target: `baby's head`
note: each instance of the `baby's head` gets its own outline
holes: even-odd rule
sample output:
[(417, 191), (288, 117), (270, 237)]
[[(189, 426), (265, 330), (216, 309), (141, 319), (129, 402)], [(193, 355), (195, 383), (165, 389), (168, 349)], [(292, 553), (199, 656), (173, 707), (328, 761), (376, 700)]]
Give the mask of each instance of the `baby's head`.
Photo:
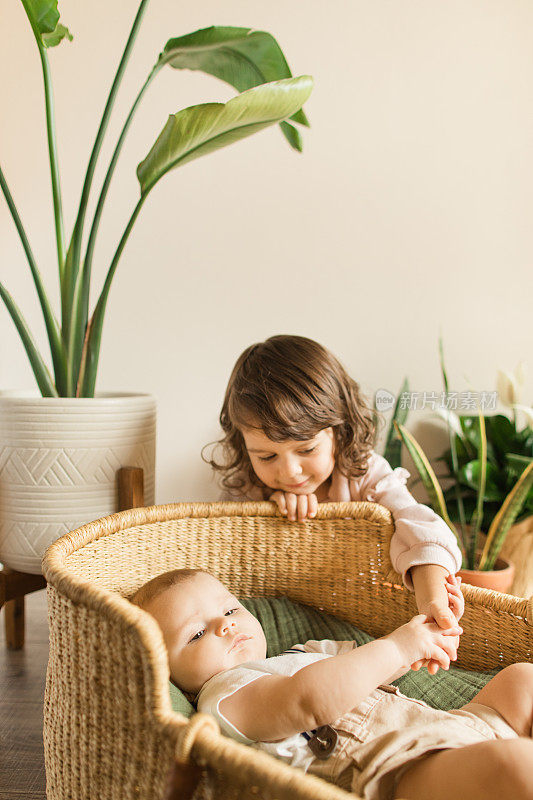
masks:
[[(219, 421), (226, 436), (221, 441), (225, 459), (223, 465), (206, 459), (211, 466), (224, 474), (223, 485), (227, 488), (241, 489), (248, 485), (306, 493), (315, 492), (318, 479), (328, 478), (336, 464), (347, 477), (356, 477), (364, 474), (373, 443), (374, 427), (372, 412), (362, 397), (358, 384), (351, 378), (336, 357), (319, 343), (305, 337), (289, 335), (277, 335), (247, 348), (235, 363), (227, 388)], [(298, 490), (283, 484), (290, 484), (290, 469), (272, 473), (266, 459), (273, 465), (283, 448), (269, 447), (269, 443), (298, 444), (297, 454), (314, 458), (312, 447), (317, 445), (323, 458), (316, 465), (316, 479)], [(306, 477), (305, 461), (300, 471), (302, 478)]]
[(202, 570), (190, 569), (178, 569), (157, 576), (139, 588), (130, 600), (153, 616), (161, 629), (168, 654), (171, 679), (189, 698), (196, 696), (205, 682), (218, 673), (243, 663), (266, 658), (266, 639), (260, 623), (217, 578)]

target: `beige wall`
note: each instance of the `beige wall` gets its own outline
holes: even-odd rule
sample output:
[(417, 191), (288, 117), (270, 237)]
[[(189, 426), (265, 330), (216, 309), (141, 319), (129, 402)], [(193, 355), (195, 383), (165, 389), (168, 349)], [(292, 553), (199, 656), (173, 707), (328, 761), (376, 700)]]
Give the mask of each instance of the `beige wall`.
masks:
[[(527, 1), (445, 2), (438, 0), (268, 2), (182, 3), (152, 0), (120, 96), (95, 182), (98, 188), (124, 115), (166, 39), (215, 23), (255, 27), (275, 34), (295, 74), (312, 73), (316, 86), (306, 109), (311, 122), (302, 156), (291, 151), (276, 128), (171, 173), (153, 192), (128, 243), (114, 281), (104, 332), (98, 389), (153, 391), (159, 402), (157, 501), (214, 499), (217, 491), (199, 454), (202, 445), (218, 436), (218, 414), (228, 376), (236, 357), (247, 345), (279, 332), (312, 336), (333, 350), (369, 394), (381, 387), (396, 391), (406, 374), (415, 390), (440, 391), (437, 349), (439, 327), (443, 331), (452, 388), (493, 390), (496, 367), (512, 369), (520, 358), (531, 361), (533, 134), (533, 6)], [(57, 279), (39, 61), (20, 3), (2, 2), (2, 69), (0, 157), (47, 284), (57, 299)], [(120, 53), (136, 9), (135, 2), (62, 3), (63, 17), (76, 39), (51, 52), (66, 222), (70, 231), (92, 142)], [(95, 296), (139, 192), (134, 171), (171, 113), (197, 102), (229, 99), (233, 91), (210, 77), (169, 70), (161, 75), (144, 101), (122, 154), (111, 190), (94, 262)], [(17, 299), (45, 352), (44, 328), (24, 257), (3, 200), (0, 204), (1, 279)], [(0, 388), (31, 388), (35, 383), (12, 323), (3, 309), (0, 313)], [(422, 439), (438, 450), (439, 437), (426, 429)], [(525, 400), (533, 400), (531, 372)], [(422, 415), (410, 417), (415, 431)]]

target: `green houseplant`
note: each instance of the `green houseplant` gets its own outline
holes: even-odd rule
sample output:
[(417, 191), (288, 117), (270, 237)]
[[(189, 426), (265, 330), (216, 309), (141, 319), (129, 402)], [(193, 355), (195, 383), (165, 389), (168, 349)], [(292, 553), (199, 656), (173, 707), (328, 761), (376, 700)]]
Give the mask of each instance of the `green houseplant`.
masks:
[[(447, 410), (446, 416), (450, 446), (442, 458), (448, 468), (448, 473), (440, 477), (452, 478), (452, 484), (444, 493), (427, 457), (414, 437), (401, 424), (396, 426), (399, 436), (412, 458), (421, 480), (428, 494), (431, 506), (443, 518), (455, 535), (462, 553), (464, 569), (487, 571), (493, 570), (509, 530), (517, 519), (530, 513), (531, 495), (533, 484), (533, 433), (529, 426), (519, 432), (516, 428), (516, 419), (513, 423), (503, 415), (484, 416), (481, 411), (475, 416), (458, 416)], [(440, 360), (445, 393), (450, 390), (440, 341)], [(483, 548), (478, 548), (482, 525), (487, 530)]]
[[(402, 444), (400, 439), (396, 435), (395, 425), (397, 423), (405, 426), (409, 411), (407, 406), (402, 406), (401, 399), (409, 390), (408, 378), (404, 378), (401, 387), (394, 404), (393, 412), (385, 433), (382, 448), (382, 454), (393, 469), (401, 466), (401, 450)], [(374, 395), (373, 404), (373, 419), (375, 431), (375, 439), (377, 440), (378, 431), (380, 427), (385, 425), (383, 418), (380, 411), (385, 408), (389, 408), (394, 398), (392, 394), (385, 390), (378, 390)], [(384, 391), (384, 397), (380, 395)]]
[[(45, 323), (53, 368), (49, 370), (20, 309), (5, 285), (0, 282), (0, 294), (20, 336), (36, 380), (40, 397), (18, 392), (0, 393), (0, 482), (4, 493), (0, 511), (0, 562), (18, 571), (40, 573), (43, 553), (55, 538), (89, 521), (117, 511), (116, 470), (125, 465), (143, 468), (145, 504), (155, 504), (155, 455), (156, 403), (151, 395), (95, 392), (95, 388), (104, 318), (111, 284), (134, 223), (151, 191), (169, 171), (276, 124), (292, 148), (300, 152), (303, 143), (298, 127), (309, 125), (302, 108), (313, 87), (310, 76), (293, 77), (278, 43), (269, 33), (238, 27), (211, 27), (168, 40), (137, 94), (123, 125), (97, 196), (92, 220), (87, 213), (95, 170), (114, 104), (149, 0), (141, 0), (117, 69), (95, 137), (70, 238), (65, 235), (48, 50), (73, 37), (60, 20), (56, 0), (21, 0), (36, 42), (43, 73), (48, 148), (51, 176), (60, 296), (60, 322), (55, 315), (4, 171), (0, 170), (0, 185), (20, 238), (28, 262)], [(110, 183), (127, 134), (144, 94), (163, 68), (199, 70), (231, 85), (238, 93), (226, 103), (205, 103), (173, 112), (148, 153), (136, 169), (140, 192), (110, 263), (95, 307), (88, 309), (94, 249)]]
[[(65, 237), (50, 68), (47, 50), (73, 37), (59, 19), (57, 0), (22, 0), (38, 49), (43, 72), (49, 159), (50, 163), (61, 302), (61, 324), (56, 317), (42, 281), (35, 258), (4, 174), (0, 168), (0, 184), (26, 254), (46, 325), (54, 373), (52, 377), (21, 311), (5, 286), (0, 283), (0, 294), (20, 335), (42, 397), (93, 397), (95, 386), (104, 317), (111, 284), (124, 248), (143, 204), (160, 179), (171, 170), (275, 124), (279, 125), (290, 146), (298, 151), (302, 149), (301, 134), (294, 124), (309, 125), (302, 108), (312, 89), (310, 76), (293, 77), (277, 41), (269, 33), (236, 27), (211, 27), (168, 40), (141, 88), (124, 123), (102, 186), (90, 228), (86, 250), (81, 252), (88, 202), (97, 161), (113, 107), (148, 1), (141, 1), (111, 87), (89, 160), (73, 231), (68, 244)], [(111, 260), (99, 298), (91, 314), (89, 308), (92, 260), (98, 229), (108, 190), (123, 143), (141, 99), (151, 83), (165, 66), (177, 69), (201, 70), (231, 85), (240, 93), (226, 103), (208, 103), (189, 107), (172, 114), (149, 152), (136, 169), (141, 193)]]

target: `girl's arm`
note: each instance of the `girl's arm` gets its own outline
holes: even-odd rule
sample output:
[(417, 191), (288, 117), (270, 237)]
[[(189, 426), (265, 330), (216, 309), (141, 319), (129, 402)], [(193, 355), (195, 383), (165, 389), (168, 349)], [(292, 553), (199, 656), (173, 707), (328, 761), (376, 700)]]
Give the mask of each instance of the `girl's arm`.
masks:
[(440, 627), (447, 628), (454, 624), (455, 616), (449, 605), (446, 579), (449, 573), (444, 567), (433, 564), (415, 566), (411, 569), (411, 573), (417, 605), (419, 612), (433, 618)]
[(290, 677), (266, 675), (246, 685), (221, 701), (218, 707), (220, 713), (243, 734), (251, 740), (267, 742), (274, 741), (333, 722), (364, 699), (379, 685), (389, 680), (392, 674), (408, 667), (419, 658), (434, 658), (445, 670), (456, 656), (451, 637), (462, 631), (457, 625), (445, 633), (421, 614), (387, 636), (340, 655), (314, 662), (302, 668)]
[[(442, 585), (443, 577), (436, 565), (428, 565), (415, 568), (412, 570), (418, 608), (421, 612), (434, 619), (440, 627), (446, 628), (452, 619), (460, 620), (465, 610), (465, 602), (460, 588), (461, 578), (454, 575), (444, 576), (444, 586), (447, 598), (442, 598)], [(437, 674), (438, 664), (419, 661), (412, 665), (414, 671), (426, 665), (430, 674)], [(456, 648), (459, 644), (459, 640), (456, 640)]]
[(413, 589), (412, 571), (414, 567), (432, 565), (442, 567), (446, 574), (455, 574), (461, 567), (461, 555), (455, 536), (440, 516), (427, 506), (417, 502), (405, 486), (409, 473), (401, 467), (393, 471), (386, 459), (374, 453), (369, 459), (367, 473), (360, 479), (351, 483), (351, 494), (354, 500), (365, 500), (380, 503), (391, 511), (395, 525), (395, 531), (390, 543), (390, 555), (394, 569), (402, 575), (404, 583), (408, 588)]

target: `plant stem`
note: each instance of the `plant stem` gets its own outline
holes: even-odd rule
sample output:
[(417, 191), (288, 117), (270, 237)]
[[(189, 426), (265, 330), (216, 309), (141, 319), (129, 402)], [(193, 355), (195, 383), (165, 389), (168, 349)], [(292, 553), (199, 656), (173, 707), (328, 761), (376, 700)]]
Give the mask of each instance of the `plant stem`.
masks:
[(24, 228), (4, 175), (0, 167), (0, 186), (2, 190), (16, 227), (29, 264), (33, 279), (39, 299), (46, 327), (54, 369), (56, 388), (62, 395), (66, 388), (66, 355), (58, 322), (53, 312), (48, 298), (30, 245)]
[(139, 104), (148, 87), (160, 69), (160, 65), (156, 64), (151, 71), (138, 94), (125, 122), (113, 154), (101, 191), (96, 208), (89, 236), (84, 263), (83, 270), (88, 272), (89, 276), (89, 280), (85, 279), (85, 283), (90, 283), (90, 275), (96, 235), (108, 190), (115, 167), (127, 133)]
[(93, 397), (94, 393), (103, 325), (106, 306), (112, 280), (125, 245), (144, 202), (149, 192), (145, 192), (140, 198), (131, 215), (115, 253), (109, 269), (99, 298), (89, 325), (82, 356), (83, 369), (80, 373), (76, 395), (84, 397)]
[(477, 501), (476, 507), (471, 522), (471, 538), (469, 552), (469, 568), (474, 570), (476, 554), (478, 534), (482, 523), (483, 515), (483, 505), (485, 492), (486, 482), (487, 446), (485, 422), (480, 410), (478, 415), (479, 425), (479, 438), (480, 442), (478, 450), (479, 478), (478, 478)]
[(142, 98), (148, 87), (163, 65), (158, 62), (153, 67), (137, 96), (126, 120), (115, 148), (100, 194), (93, 219), (90, 232), (85, 256), (81, 270), (81, 284), (73, 309), (73, 318), (70, 335), (69, 351), (71, 355), (73, 375), (78, 376), (80, 369), (80, 365), (87, 326), (92, 262), (98, 228), (110, 183), (127, 133)]
[(57, 251), (60, 281), (63, 277), (65, 256), (65, 244), (60, 183), (55, 127), (55, 119), (52, 84), (49, 63), (45, 47), (43, 43), (41, 34), (33, 19), (27, 0), (21, 0), (31, 26), (38, 48), (42, 67), (45, 97), (45, 104), (47, 128), (47, 132), (52, 188)]
[[(98, 157), (117, 93), (135, 41), (147, 5), (149, 0), (141, 0), (138, 10), (129, 35), (125, 48), (112, 84), (90, 157), (81, 196), (80, 203), (67, 258), (64, 283), (62, 287), (62, 320), (65, 339), (70, 342), (70, 334), (71, 316), (79, 267), (84, 220), (93, 177)], [(71, 359), (72, 353), (68, 354)]]
[(61, 281), (63, 277), (65, 257), (65, 243), (60, 182), (55, 125), (55, 118), (52, 85), (48, 58), (44, 47), (38, 39), (39, 51), (43, 73), (45, 96), (47, 132), (54, 211), (56, 242), (60, 280)]

